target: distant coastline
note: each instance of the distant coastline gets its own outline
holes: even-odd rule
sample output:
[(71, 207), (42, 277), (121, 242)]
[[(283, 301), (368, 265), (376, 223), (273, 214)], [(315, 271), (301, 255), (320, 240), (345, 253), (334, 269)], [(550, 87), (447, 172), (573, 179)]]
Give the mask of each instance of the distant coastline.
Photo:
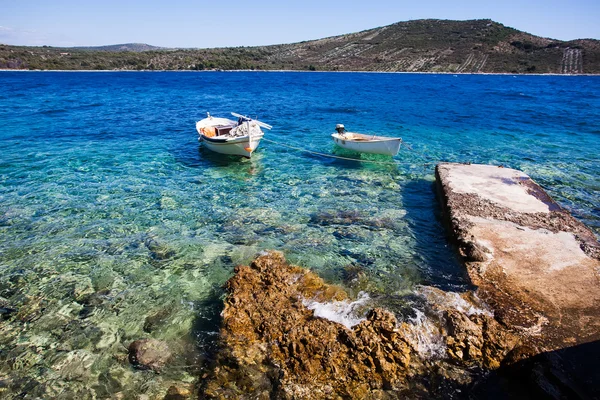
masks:
[(484, 73), (488, 74), (595, 75), (600, 74), (600, 40), (586, 39), (563, 41), (537, 36), (508, 27), (488, 19), (464, 21), (440, 20), (429, 19), (403, 22), (355, 33), (297, 43), (263, 46), (196, 49), (166, 49), (139, 43), (96, 47), (75, 48), (35, 47), (0, 45), (0, 68), (11, 70), (50, 70), (185, 71), (228, 70), (361, 72), (443, 73), (458, 74)]
[(43, 72), (88, 73), (119, 73), (123, 72), (132, 73), (145, 73), (149, 72), (158, 73), (235, 73), (244, 72), (267, 73), (348, 73), (357, 74), (355, 73), (371, 74), (408, 74), (431, 75), (446, 75), (477, 76), (559, 76), (569, 77), (586, 76), (590, 77), (600, 76), (600, 73), (561, 74), (557, 73), (491, 73), (479, 72), (475, 73), (471, 72), (422, 72), (418, 71), (414, 72), (410, 71), (317, 71), (295, 70), (252, 70), (248, 69), (232, 70), (133, 70), (129, 70), (125, 69), (121, 70), (35, 70), (13, 69), (0, 69), (0, 73), (5, 72), (21, 72), (25, 73), (34, 72)]

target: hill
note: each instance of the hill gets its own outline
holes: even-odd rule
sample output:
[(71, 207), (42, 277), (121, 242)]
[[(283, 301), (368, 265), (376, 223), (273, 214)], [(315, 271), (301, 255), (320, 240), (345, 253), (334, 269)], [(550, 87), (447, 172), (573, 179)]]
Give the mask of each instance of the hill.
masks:
[(119, 52), (141, 52), (153, 50), (160, 50), (165, 48), (153, 46), (147, 44), (141, 43), (128, 43), (124, 44), (120, 44), (101, 46), (96, 46), (74, 47), (70, 49), (90, 51), (96, 51)]
[(267, 46), (206, 49), (164, 49), (142, 44), (135, 44), (82, 48), (31, 47), (0, 45), (0, 68), (11, 69), (79, 70), (189, 70), (222, 69), (361, 71), (448, 72), (455, 73), (513, 73), (600, 74), (600, 40), (582, 39), (568, 42), (540, 37), (511, 28), (490, 20), (453, 21), (449, 20), (414, 20), (349, 34), (298, 43)]

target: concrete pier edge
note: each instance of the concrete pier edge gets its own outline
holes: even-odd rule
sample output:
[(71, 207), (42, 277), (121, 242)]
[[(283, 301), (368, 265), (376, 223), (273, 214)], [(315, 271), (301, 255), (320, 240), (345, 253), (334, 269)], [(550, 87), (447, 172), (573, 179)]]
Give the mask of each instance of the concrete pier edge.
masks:
[(524, 173), (513, 169), (487, 165), (442, 163), (436, 166), (436, 184), (444, 221), (451, 239), (456, 245), (472, 283), (478, 287), (478, 295), (494, 309), (497, 320), (521, 336), (524, 343), (535, 348), (534, 353), (549, 351), (600, 340), (600, 245), (592, 232), (562, 208), (536, 183)]

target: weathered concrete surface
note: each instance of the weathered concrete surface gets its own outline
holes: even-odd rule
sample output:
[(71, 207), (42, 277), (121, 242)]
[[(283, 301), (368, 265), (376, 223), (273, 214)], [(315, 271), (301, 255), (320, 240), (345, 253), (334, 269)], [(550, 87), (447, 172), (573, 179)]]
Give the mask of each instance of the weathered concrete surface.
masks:
[(600, 339), (600, 246), (593, 233), (552, 200), (542, 189), (525, 174), (513, 169), (485, 165), (445, 164), (437, 165), (436, 176), (444, 213), (472, 281), (478, 288), (478, 295), (493, 308), (497, 320), (513, 330), (536, 349), (532, 353), (563, 348)]

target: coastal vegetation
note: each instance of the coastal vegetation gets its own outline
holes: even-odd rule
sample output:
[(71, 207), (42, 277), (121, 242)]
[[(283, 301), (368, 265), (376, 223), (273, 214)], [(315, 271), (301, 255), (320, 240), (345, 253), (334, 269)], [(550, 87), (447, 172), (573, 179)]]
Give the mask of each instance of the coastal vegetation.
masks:
[(96, 47), (57, 48), (48, 46), (36, 47), (0, 45), (0, 69), (45, 70), (276, 70), (343, 71), (428, 72), (467, 73), (559, 73), (572, 74), (583, 73), (600, 74), (600, 40), (582, 39), (568, 42), (535, 36), (490, 20), (453, 21), (428, 19), (403, 22), (354, 33), (297, 43), (266, 46), (199, 49), (169, 49), (140, 44), (130, 44)]

